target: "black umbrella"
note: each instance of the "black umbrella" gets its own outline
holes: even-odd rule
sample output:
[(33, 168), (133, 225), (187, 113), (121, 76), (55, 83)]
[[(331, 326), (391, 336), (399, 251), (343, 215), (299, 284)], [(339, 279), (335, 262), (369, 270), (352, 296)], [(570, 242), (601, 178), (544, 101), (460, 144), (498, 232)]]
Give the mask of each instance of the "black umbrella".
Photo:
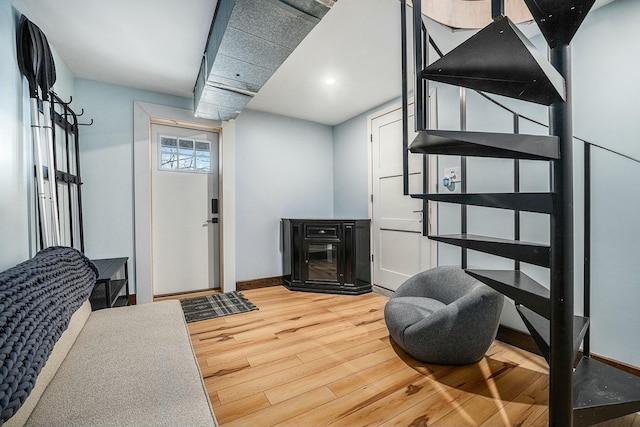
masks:
[(38, 79), (42, 65), (42, 56), (41, 39), (33, 29), (34, 25), (23, 15), (20, 20), (17, 37), (17, 55), (18, 63), (21, 73), (27, 78), (29, 89), (31, 121), (31, 125), (35, 159), (40, 226), (44, 241), (43, 242), (44, 247), (50, 246), (49, 223), (49, 219), (46, 208), (46, 195), (44, 191), (43, 163), (40, 136), (40, 129), (38, 103), (38, 88), (39, 84)]

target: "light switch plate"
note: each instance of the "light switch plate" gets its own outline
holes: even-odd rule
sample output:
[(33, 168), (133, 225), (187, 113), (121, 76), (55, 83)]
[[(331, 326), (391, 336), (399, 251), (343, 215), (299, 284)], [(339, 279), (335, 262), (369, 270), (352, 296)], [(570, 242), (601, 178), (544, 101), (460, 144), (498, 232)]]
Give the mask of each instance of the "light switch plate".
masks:
[(451, 167), (449, 168), (444, 168), (443, 171), (443, 177), (448, 177), (450, 178), (452, 183), (459, 182), (461, 182), (462, 177), (461, 174), (461, 168), (459, 167)]

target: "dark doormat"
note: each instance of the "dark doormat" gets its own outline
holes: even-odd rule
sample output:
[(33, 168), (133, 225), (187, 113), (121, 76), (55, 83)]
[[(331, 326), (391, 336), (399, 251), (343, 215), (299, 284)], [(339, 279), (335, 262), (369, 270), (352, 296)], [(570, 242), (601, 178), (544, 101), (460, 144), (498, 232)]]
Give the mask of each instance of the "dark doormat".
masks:
[(258, 310), (256, 306), (246, 299), (242, 293), (237, 291), (233, 291), (227, 293), (210, 295), (183, 299), (180, 300), (185, 317), (187, 323), (210, 319), (229, 315)]

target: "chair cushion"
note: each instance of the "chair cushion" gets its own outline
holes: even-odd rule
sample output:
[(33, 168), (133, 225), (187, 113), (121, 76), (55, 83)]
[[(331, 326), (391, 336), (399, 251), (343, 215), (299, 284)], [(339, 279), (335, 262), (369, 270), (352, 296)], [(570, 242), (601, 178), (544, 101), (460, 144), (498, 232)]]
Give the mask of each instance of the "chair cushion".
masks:
[(404, 345), (404, 331), (409, 327), (423, 320), (447, 305), (435, 299), (420, 297), (397, 297), (389, 300), (385, 307), (385, 318), (389, 332), (394, 340), (403, 347)]

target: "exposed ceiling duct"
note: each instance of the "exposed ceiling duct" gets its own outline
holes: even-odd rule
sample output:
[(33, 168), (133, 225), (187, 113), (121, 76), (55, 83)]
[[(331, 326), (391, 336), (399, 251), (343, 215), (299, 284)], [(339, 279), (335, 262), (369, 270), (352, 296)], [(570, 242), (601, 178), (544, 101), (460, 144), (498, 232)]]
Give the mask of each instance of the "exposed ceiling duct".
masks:
[(335, 0), (219, 0), (212, 24), (207, 44), (194, 90), (194, 110), (196, 116), (218, 120), (227, 120), (234, 119), (298, 45), (330, 9)]

